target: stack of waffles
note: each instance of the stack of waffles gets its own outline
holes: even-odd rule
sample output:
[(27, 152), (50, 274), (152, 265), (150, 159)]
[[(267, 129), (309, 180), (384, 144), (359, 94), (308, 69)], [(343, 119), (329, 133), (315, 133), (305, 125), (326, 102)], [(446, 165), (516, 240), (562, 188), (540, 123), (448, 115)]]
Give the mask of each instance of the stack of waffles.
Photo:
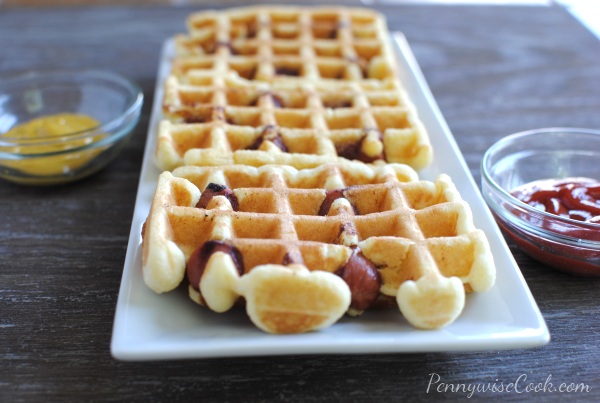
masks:
[(423, 329), (441, 328), (457, 319), (465, 304), (465, 292), (488, 290), (495, 281), (495, 270), (487, 239), (473, 224), (471, 210), (446, 174), (432, 182), (420, 180), (416, 171), (430, 164), (434, 155), (426, 132), (397, 75), (394, 56), (383, 17), (369, 9), (285, 7), (252, 7), (192, 14), (188, 19), (188, 33), (175, 38), (176, 56), (164, 87), (163, 114), (156, 147), (156, 162), (162, 170), (143, 235), (143, 271), (145, 283), (157, 293), (168, 292), (187, 282), (191, 299), (219, 313), (243, 304), (254, 325), (269, 333), (299, 333), (330, 326), (346, 314), (357, 316), (366, 310), (396, 306), (409, 323)]

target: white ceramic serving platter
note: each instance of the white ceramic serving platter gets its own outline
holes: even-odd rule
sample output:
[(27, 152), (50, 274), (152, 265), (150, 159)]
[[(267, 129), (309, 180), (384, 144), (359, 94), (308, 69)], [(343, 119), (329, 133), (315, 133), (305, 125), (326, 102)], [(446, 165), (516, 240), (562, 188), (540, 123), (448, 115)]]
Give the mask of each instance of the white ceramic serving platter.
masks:
[(469, 171), (460, 151), (441, 114), (407, 42), (402, 34), (394, 34), (392, 38), (397, 51), (400, 78), (416, 106), (429, 134), (435, 153), (434, 164), (419, 174), (422, 179), (432, 180), (441, 173), (449, 173), (465, 200), (471, 205), (476, 225), (488, 235), (497, 268), (497, 282), (489, 292), (468, 295), (464, 311), (454, 323), (440, 330), (418, 330), (410, 326), (397, 310), (367, 312), (359, 318), (345, 317), (329, 328), (311, 333), (291, 335), (269, 335), (255, 328), (242, 309), (218, 314), (197, 305), (188, 298), (187, 289), (181, 288), (166, 294), (156, 294), (146, 287), (142, 278), (141, 247), (141, 229), (148, 213), (159, 173), (153, 160), (158, 124), (161, 116), (162, 84), (171, 64), (173, 49), (172, 39), (165, 43), (160, 63), (154, 103), (122, 280), (116, 310), (111, 349), (113, 356), (121, 360), (149, 360), (236, 356), (298, 354), (333, 354), (493, 350), (532, 347), (546, 344), (550, 338), (546, 325), (534, 300)]

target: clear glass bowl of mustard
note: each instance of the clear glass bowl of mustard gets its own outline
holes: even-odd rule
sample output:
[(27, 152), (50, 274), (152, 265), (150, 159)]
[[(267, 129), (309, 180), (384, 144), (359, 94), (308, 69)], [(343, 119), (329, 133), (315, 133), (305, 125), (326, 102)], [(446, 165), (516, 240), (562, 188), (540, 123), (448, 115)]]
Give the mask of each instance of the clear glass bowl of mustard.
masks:
[(46, 185), (65, 183), (81, 179), (102, 169), (117, 156), (127, 141), (138, 122), (143, 102), (143, 93), (137, 84), (117, 74), (105, 71), (88, 70), (84, 71), (64, 71), (30, 72), (9, 78), (0, 78), (0, 178), (21, 184)]

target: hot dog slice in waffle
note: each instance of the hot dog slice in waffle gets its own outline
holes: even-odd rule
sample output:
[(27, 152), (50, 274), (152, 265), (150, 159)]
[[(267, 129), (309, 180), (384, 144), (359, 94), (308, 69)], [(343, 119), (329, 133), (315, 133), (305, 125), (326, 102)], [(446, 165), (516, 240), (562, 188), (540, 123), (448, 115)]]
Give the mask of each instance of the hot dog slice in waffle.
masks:
[[(396, 298), (399, 308), (410, 323), (419, 328), (437, 328), (452, 322), (463, 309), (465, 291), (484, 291), (494, 283), (495, 271), (487, 241), (482, 232), (474, 228), (470, 211), (447, 176), (442, 175), (434, 182), (418, 181), (413, 170), (404, 165), (370, 166), (358, 163), (327, 164), (319, 168), (300, 170), (284, 166), (262, 166), (184, 167), (162, 174), (144, 231), (144, 280), (156, 292), (168, 291), (178, 286), (187, 272), (191, 298), (219, 312), (228, 310), (239, 297), (244, 297), (250, 318), (260, 328), (268, 332), (283, 333), (307, 331), (334, 323), (347, 308), (350, 313), (358, 313), (368, 308), (382, 295)], [(276, 281), (282, 288), (267, 285)]]
[(390, 162), (407, 164), (419, 170), (431, 163), (432, 151), (428, 137), (411, 101), (396, 76), (394, 57), (388, 43), (388, 33), (382, 16), (369, 10), (296, 8), (258, 8), (201, 13), (189, 17), (189, 35), (178, 37), (177, 44), (179, 51), (165, 85), (164, 110), (166, 117), (160, 128), (157, 150), (157, 164), (167, 171), (182, 165), (218, 165), (235, 163), (251, 165), (280, 164), (306, 168), (337, 161), (341, 158), (366, 162)]

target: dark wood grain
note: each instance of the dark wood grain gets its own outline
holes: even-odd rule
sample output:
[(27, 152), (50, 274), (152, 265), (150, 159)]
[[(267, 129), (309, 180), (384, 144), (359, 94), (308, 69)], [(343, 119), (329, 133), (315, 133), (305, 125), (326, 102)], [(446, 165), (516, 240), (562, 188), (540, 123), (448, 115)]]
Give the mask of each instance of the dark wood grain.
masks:
[[(12, 402), (51, 401), (387, 401), (466, 398), (466, 393), (426, 391), (431, 374), (439, 374), (444, 383), (511, 383), (524, 374), (530, 382), (543, 383), (551, 374), (553, 383), (585, 383), (591, 388), (590, 393), (475, 393), (471, 400), (496, 400), (600, 401), (600, 311), (598, 300), (600, 281), (560, 274), (530, 259), (512, 245), (512, 251), (551, 330), (552, 342), (544, 347), (524, 350), (456, 353), (258, 357), (136, 363), (121, 363), (111, 358), (109, 348), (113, 320), (136, 193), (161, 44), (169, 36), (184, 29), (184, 18), (194, 7), (81, 7), (77, 8), (0, 9), (0, 73), (7, 74), (40, 67), (102, 68), (121, 73), (142, 85), (146, 98), (142, 119), (124, 153), (101, 173), (72, 185), (45, 188), (23, 187), (0, 181), (0, 401)], [(477, 181), (479, 177), (479, 162), (485, 149), (504, 135), (531, 128), (553, 126), (600, 128), (600, 42), (559, 7), (431, 6), (381, 6), (388, 18), (390, 29), (404, 31), (438, 103)]]

